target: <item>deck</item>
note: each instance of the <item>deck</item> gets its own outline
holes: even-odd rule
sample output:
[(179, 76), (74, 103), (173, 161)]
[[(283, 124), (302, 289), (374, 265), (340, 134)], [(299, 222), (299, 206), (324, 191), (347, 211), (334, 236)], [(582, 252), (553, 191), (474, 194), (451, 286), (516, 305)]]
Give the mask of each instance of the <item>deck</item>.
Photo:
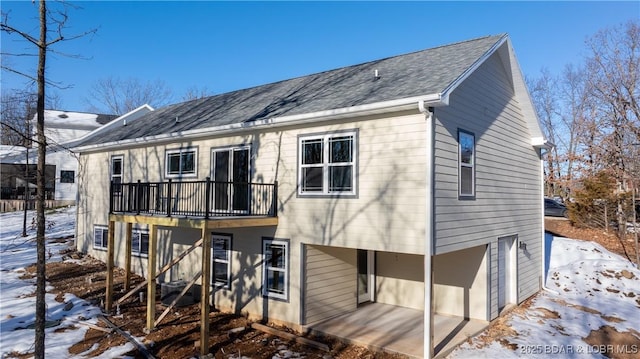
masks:
[(227, 223), (236, 222), (241, 219), (252, 219), (268, 217), (277, 218), (277, 182), (272, 184), (228, 182), (215, 182), (208, 178), (203, 181), (180, 181), (152, 182), (111, 183), (110, 190), (109, 213), (113, 215), (128, 216), (137, 216), (175, 218), (174, 222), (178, 224), (183, 223), (188, 225), (190, 221), (209, 220), (213, 223), (223, 220)]

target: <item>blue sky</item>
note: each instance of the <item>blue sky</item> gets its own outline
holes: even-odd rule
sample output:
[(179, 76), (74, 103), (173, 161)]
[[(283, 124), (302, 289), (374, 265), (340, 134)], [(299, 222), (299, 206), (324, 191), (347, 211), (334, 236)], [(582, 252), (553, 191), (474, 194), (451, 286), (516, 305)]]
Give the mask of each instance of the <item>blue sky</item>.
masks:
[[(96, 35), (57, 44), (54, 48), (60, 52), (84, 56), (84, 60), (53, 54), (48, 57), (48, 79), (72, 88), (52, 90), (60, 96), (62, 110), (87, 111), (87, 91), (96, 81), (111, 76), (123, 78), (133, 77), (145, 81), (163, 80), (173, 92), (178, 103), (188, 88), (204, 88), (215, 94), (286, 79), (479, 37), (504, 33), (509, 34), (525, 76), (538, 76), (543, 67), (558, 75), (567, 64), (581, 65), (586, 54), (585, 39), (602, 29), (640, 19), (640, 1), (610, 2), (541, 2), (479, 2), (430, 2), (367, 2), (268, 2), (196, 1), (192, 2), (148, 1), (86, 1), (73, 3), (81, 8), (68, 10), (69, 22), (65, 33), (71, 36), (97, 27)], [(37, 2), (2, 0), (2, 12), (9, 12), (9, 25), (38, 35)], [(32, 47), (17, 37), (1, 34), (2, 53), (33, 52)], [(26, 57), (8, 58), (3, 55), (3, 65), (35, 73), (35, 59)], [(26, 87), (27, 81), (3, 71), (1, 81), (2, 90)]]

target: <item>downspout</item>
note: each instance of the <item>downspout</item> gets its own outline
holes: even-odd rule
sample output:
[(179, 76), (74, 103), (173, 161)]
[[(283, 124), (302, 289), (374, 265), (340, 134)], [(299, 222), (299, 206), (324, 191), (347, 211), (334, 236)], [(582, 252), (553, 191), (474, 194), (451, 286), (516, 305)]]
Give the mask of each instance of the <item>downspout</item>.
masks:
[(540, 186), (541, 190), (539, 199), (541, 215), (541, 229), (542, 252), (541, 259), (541, 272), (540, 281), (542, 290), (550, 292), (556, 295), (559, 295), (559, 292), (551, 289), (546, 286), (545, 260), (546, 254), (546, 234), (545, 227), (544, 204), (544, 165), (543, 152), (544, 148), (540, 147), (539, 151), (540, 155)]
[(426, 126), (426, 167), (425, 186), (426, 190), (425, 199), (425, 231), (424, 254), (424, 294), (423, 327), (423, 358), (428, 359), (433, 358), (434, 351), (433, 332), (434, 334), (433, 297), (433, 263), (432, 259), (433, 251), (433, 195), (434, 191), (433, 187), (434, 169), (434, 132), (433, 107), (425, 108), (425, 104), (423, 100), (418, 101), (418, 108), (421, 113), (425, 114)]

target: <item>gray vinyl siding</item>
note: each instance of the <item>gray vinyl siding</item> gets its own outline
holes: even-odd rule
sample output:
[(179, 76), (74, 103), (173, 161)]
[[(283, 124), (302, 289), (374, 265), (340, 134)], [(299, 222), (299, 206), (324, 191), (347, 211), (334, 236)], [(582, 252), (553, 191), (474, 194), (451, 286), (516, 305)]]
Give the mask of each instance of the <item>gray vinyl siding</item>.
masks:
[(538, 228), (532, 228), (522, 233), (520, 237), (520, 242), (526, 243), (526, 250), (517, 249), (518, 273), (518, 304), (536, 293), (541, 289), (541, 282), (543, 247), (544, 233)]
[(489, 267), (490, 278), (489, 291), (489, 320), (493, 320), (499, 315), (498, 306), (498, 258), (498, 251), (497, 240), (493, 241), (489, 244), (489, 256), (490, 260)]
[(305, 245), (306, 256), (303, 282), (305, 287), (304, 306), (304, 324), (309, 324), (356, 310), (357, 303), (356, 266), (356, 250), (329, 247)]
[[(484, 244), (490, 244), (490, 259), (489, 317), (493, 319), (498, 316), (497, 299), (497, 237), (517, 234), (520, 242), (526, 243), (527, 251), (517, 249), (517, 298), (518, 304), (541, 289), (539, 283), (542, 248), (541, 178), (539, 157), (531, 142), (532, 136), (514, 95), (512, 85), (498, 58), (495, 54), (472, 75), (451, 96), (450, 106), (436, 109), (435, 158), (435, 216), (434, 220), (435, 242), (435, 253), (440, 254)], [(457, 138), (458, 128), (475, 134), (476, 148), (475, 172), (476, 176), (475, 200), (459, 200), (458, 195), (458, 149)]]
[[(450, 106), (436, 109), (435, 162), (435, 252), (439, 254), (488, 243), (499, 236), (511, 233), (523, 233), (524, 240), (540, 226), (540, 180), (539, 161), (536, 151), (531, 144), (531, 136), (514, 96), (513, 88), (495, 54), (459, 88), (452, 94)], [(473, 132), (476, 140), (476, 195), (474, 200), (458, 200), (458, 162), (457, 129)]]

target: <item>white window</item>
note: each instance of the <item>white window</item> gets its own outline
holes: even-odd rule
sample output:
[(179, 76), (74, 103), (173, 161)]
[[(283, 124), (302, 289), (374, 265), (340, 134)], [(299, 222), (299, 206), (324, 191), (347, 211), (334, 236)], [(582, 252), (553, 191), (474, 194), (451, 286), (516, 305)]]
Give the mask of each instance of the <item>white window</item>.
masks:
[(475, 138), (473, 134), (462, 130), (458, 130), (459, 156), (459, 197), (471, 198), (475, 196)]
[(149, 240), (149, 232), (146, 230), (134, 230), (132, 233), (132, 254), (137, 256), (146, 257), (148, 256)]
[(289, 242), (285, 240), (267, 239), (263, 239), (263, 295), (274, 298), (288, 300), (288, 277), (289, 263), (288, 250)]
[(107, 248), (108, 234), (108, 227), (100, 225), (94, 225), (94, 243), (93, 248), (96, 249), (106, 250)]
[(182, 149), (166, 150), (165, 173), (166, 177), (195, 177), (197, 173), (197, 152), (196, 148), (180, 148)]
[(112, 156), (111, 160), (110, 179), (114, 184), (114, 192), (119, 193), (121, 192), (121, 186), (123, 174), (123, 156), (119, 155), (120, 156)]
[(212, 282), (215, 286), (226, 288), (230, 288), (230, 265), (231, 243), (231, 236), (225, 235), (213, 234), (212, 239), (212, 276), (211, 274)]
[(329, 134), (304, 136), (299, 137), (299, 195), (356, 195), (356, 162), (357, 154), (356, 131)]

